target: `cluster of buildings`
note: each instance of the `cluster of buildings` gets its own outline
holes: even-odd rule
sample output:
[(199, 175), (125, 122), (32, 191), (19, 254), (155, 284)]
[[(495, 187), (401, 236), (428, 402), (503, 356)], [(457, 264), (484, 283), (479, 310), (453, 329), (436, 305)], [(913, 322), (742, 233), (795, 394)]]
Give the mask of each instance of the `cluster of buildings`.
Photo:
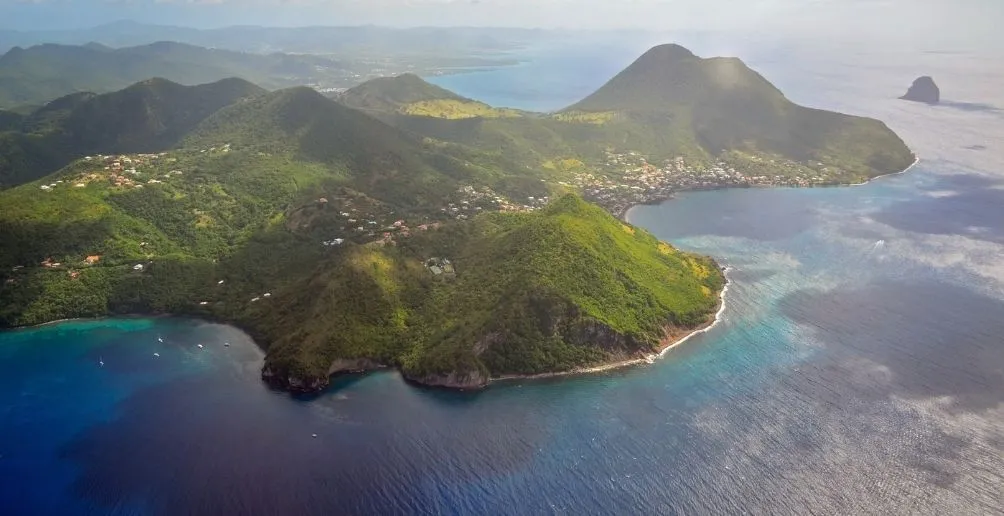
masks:
[[(127, 187), (142, 188), (140, 177), (141, 173), (137, 167), (149, 166), (155, 161), (166, 156), (166, 152), (157, 154), (111, 155), (86, 156), (81, 160), (85, 163), (103, 165), (103, 169), (82, 173), (68, 181), (76, 188), (83, 188), (92, 182), (106, 179), (112, 185), (118, 187)], [(64, 180), (58, 180), (53, 183), (39, 186), (44, 191), (51, 191), (63, 184)], [(151, 184), (162, 183), (157, 179), (149, 179), (146, 183)], [(170, 173), (164, 177), (170, 177)]]
[(551, 199), (547, 196), (535, 197), (529, 196), (523, 204), (498, 193), (486, 186), (477, 188), (469, 185), (458, 189), (456, 203), (451, 203), (441, 210), (452, 218), (459, 220), (464, 220), (483, 211), (522, 212), (534, 211), (547, 204)]
[[(158, 175), (151, 167), (159, 161), (169, 163), (177, 162), (177, 158), (169, 158), (165, 152), (155, 154), (106, 155), (86, 156), (81, 161), (85, 166), (96, 165), (102, 168), (92, 168), (88, 171), (67, 179), (67, 183), (77, 188), (83, 188), (93, 182), (106, 180), (111, 186), (126, 188), (142, 188), (146, 185), (160, 184), (174, 177), (183, 175), (182, 170), (174, 170)], [(44, 191), (51, 191), (61, 186), (65, 181), (58, 180), (52, 183), (39, 186)], [(231, 146), (227, 144), (218, 148), (214, 147), (208, 150), (223, 152), (229, 152)]]
[(432, 257), (425, 261), (425, 266), (434, 276), (441, 277), (453, 277), (456, 273), (454, 266), (449, 259), (445, 258)]
[[(735, 165), (721, 160), (710, 166), (694, 166), (681, 157), (667, 160), (660, 166), (649, 163), (646, 157), (633, 152), (621, 153), (607, 151), (605, 164), (597, 172), (576, 172), (571, 182), (561, 182), (562, 185), (575, 187), (581, 191), (585, 198), (602, 206), (614, 214), (620, 214), (632, 205), (656, 202), (669, 198), (673, 192), (684, 190), (735, 187), (791, 186), (802, 187), (832, 183), (825, 168), (820, 173), (792, 162), (767, 160), (762, 163), (763, 167), (783, 174), (753, 174), (736, 169)], [(752, 161), (764, 160), (753, 156)]]

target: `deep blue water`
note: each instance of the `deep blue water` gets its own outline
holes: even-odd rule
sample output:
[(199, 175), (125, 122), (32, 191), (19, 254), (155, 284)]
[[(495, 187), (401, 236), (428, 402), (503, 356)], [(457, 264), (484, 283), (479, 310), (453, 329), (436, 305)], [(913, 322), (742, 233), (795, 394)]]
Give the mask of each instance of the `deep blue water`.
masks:
[[(912, 171), (853, 188), (746, 190), (685, 193), (662, 205), (634, 208), (628, 218), (679, 246), (711, 254), (734, 268), (722, 323), (649, 366), (584, 377), (497, 385), (477, 394), (413, 389), (392, 372), (343, 378), (319, 397), (301, 399), (270, 390), (258, 379), (262, 353), (234, 328), (181, 319), (137, 319), (66, 323), (0, 334), (0, 512), (7, 514), (361, 514), (365, 513), (538, 514), (878, 513), (1000, 514), (1004, 468), (1004, 171), (999, 143), (1004, 130), (994, 113), (895, 102), (910, 56), (842, 55), (750, 49), (751, 62), (799, 102), (880, 117), (900, 133), (923, 159)], [(495, 90), (500, 72), (464, 76), (466, 95), (524, 108), (554, 109), (579, 92), (549, 90), (521, 104), (517, 93)], [(942, 66), (981, 85), (988, 67), (940, 64), (927, 55), (912, 62), (932, 74)], [(958, 99), (992, 105), (1004, 103), (988, 91), (955, 89)], [(567, 77), (588, 77), (588, 63), (575, 61)], [(512, 85), (521, 83), (532, 63), (508, 76)]]

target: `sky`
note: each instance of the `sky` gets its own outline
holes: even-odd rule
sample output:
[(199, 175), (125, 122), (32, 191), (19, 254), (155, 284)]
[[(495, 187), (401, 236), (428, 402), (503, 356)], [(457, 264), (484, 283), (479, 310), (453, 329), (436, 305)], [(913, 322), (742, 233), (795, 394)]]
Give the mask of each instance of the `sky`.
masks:
[(22, 30), (82, 28), (125, 19), (141, 22), (207, 28), (235, 25), (293, 26), (316, 25), (449, 26), (489, 26), (562, 28), (634, 28), (664, 30), (692, 29), (753, 31), (834, 32), (845, 34), (903, 33), (913, 36), (955, 34), (996, 38), (996, 29), (1004, 23), (1004, 0), (0, 0), (0, 28)]

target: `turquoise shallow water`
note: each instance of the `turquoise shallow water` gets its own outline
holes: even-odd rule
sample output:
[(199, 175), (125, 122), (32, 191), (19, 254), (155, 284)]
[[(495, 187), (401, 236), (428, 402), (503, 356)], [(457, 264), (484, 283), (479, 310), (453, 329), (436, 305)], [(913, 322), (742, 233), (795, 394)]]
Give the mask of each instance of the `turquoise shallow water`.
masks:
[(972, 125), (985, 134), (999, 134), (999, 122), (987, 114), (920, 110), (847, 85), (864, 75), (873, 86), (889, 79), (864, 64), (840, 69), (850, 79), (814, 79), (811, 66), (797, 60), (773, 71), (780, 77), (808, 77), (785, 88), (791, 95), (820, 106), (852, 105), (894, 124), (925, 159), (913, 171), (854, 188), (746, 190), (683, 193), (663, 205), (634, 208), (629, 219), (681, 247), (712, 255), (733, 268), (722, 323), (649, 365), (589, 376), (498, 385), (478, 394), (431, 391), (408, 387), (394, 371), (339, 379), (322, 395), (304, 399), (269, 390), (258, 378), (262, 354), (246, 336), (232, 328), (183, 319), (80, 321), (0, 334), (0, 507), (10, 514), (336, 514), (439, 513), (449, 514), (772, 513), (999, 513), (1004, 473), (1004, 266), (1004, 188), (996, 150), (968, 153)]

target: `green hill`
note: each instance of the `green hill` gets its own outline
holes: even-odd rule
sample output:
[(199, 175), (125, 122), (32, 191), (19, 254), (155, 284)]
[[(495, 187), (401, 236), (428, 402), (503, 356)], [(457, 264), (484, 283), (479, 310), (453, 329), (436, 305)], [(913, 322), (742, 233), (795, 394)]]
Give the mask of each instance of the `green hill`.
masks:
[(337, 99), (345, 105), (383, 119), (382, 115), (397, 114), (425, 118), (446, 119), (451, 120), (481, 118), (512, 118), (521, 116), (521, 112), (511, 109), (496, 109), (484, 103), (465, 98), (438, 86), (433, 85), (413, 74), (405, 74), (395, 77), (384, 77), (371, 80), (344, 92)]
[(153, 77), (162, 77), (181, 84), (192, 85), (212, 82), (231, 77), (238, 77), (270, 88), (291, 86), (299, 81), (305, 83), (319, 77), (341, 77), (343, 64), (321, 56), (280, 54), (257, 54), (205, 48), (175, 42), (159, 42), (146, 45), (114, 49), (98, 45), (79, 46), (47, 44), (25, 48), (15, 47), (0, 57), (0, 108), (29, 104), (40, 104), (72, 93), (84, 91), (107, 93)]
[(899, 137), (877, 120), (801, 107), (787, 100), (779, 90), (737, 58), (699, 58), (679, 45), (663, 45), (651, 49), (593, 94), (561, 113), (621, 113), (627, 121), (621, 131), (627, 146), (653, 153), (645, 135), (637, 134), (631, 125), (639, 125), (648, 130), (670, 136), (668, 141), (660, 142), (671, 152), (698, 147), (713, 156), (729, 151), (778, 155), (799, 162), (820, 161), (857, 173), (871, 175), (901, 171), (913, 162), (912, 154)]
[(478, 156), (455, 157), (440, 147), (426, 148), (422, 140), (356, 110), (350, 109), (307, 87), (296, 87), (272, 93), (223, 109), (208, 119), (186, 139), (186, 146), (207, 146), (223, 142), (273, 155), (288, 155), (289, 159), (322, 164), (338, 175), (342, 183), (384, 202), (403, 207), (439, 206), (439, 202), (454, 190), (458, 181), (470, 181), (476, 178), (502, 177), (505, 173), (489, 163), (485, 167), (473, 162)]
[(465, 102), (474, 102), (443, 88), (430, 84), (414, 74), (403, 74), (395, 77), (386, 77), (373, 79), (342, 93), (338, 98), (343, 104), (363, 111), (394, 112), (407, 105), (418, 102), (426, 101), (443, 100)]
[[(589, 97), (555, 114), (541, 114), (495, 109), (474, 101), (453, 99), (438, 87), (419, 84), (417, 76), (368, 82), (349, 92), (342, 99), (347, 105), (363, 106), (358, 99), (364, 96), (366, 106), (388, 123), (417, 134), (504, 155), (530, 167), (561, 159), (576, 159), (598, 168), (605, 160), (604, 151), (635, 152), (648, 157), (654, 163), (680, 156), (703, 168), (721, 160), (751, 175), (804, 177), (821, 184), (850, 183), (907, 168), (915, 158), (900, 138), (880, 121), (797, 106), (760, 75), (735, 58), (700, 58), (676, 44), (654, 47)], [(416, 105), (426, 106), (436, 104), (452, 104), (451, 109), (408, 109)], [(401, 88), (414, 94), (409, 105), (398, 100)]]
[[(337, 266), (322, 268), (317, 274), (279, 293), (275, 300), (280, 309), (260, 309), (255, 315), (260, 330), (273, 337), (266, 359), (266, 375), (273, 383), (292, 388), (325, 385), (330, 371), (374, 368), (378, 364), (400, 366), (407, 377), (423, 384), (456, 387), (480, 387), (498, 376), (560, 372), (645, 356), (658, 350), (661, 342), (712, 320), (724, 279), (712, 260), (681, 252), (570, 194), (537, 213), (519, 214), (494, 213), (482, 215), (467, 225), (454, 227), (390, 248), (353, 249)], [(456, 274), (430, 272), (422, 263), (431, 258), (440, 264), (445, 257)]]
[(100, 95), (89, 93), (76, 93), (53, 101), (20, 119), (17, 130), (0, 133), (0, 187), (12, 186), (44, 176), (78, 157), (96, 153), (128, 153), (161, 151), (172, 147), (207, 117), (220, 109), (241, 99), (263, 94), (265, 90), (240, 79), (225, 79), (214, 83), (195, 86), (184, 86), (162, 79), (150, 79), (116, 92)]

